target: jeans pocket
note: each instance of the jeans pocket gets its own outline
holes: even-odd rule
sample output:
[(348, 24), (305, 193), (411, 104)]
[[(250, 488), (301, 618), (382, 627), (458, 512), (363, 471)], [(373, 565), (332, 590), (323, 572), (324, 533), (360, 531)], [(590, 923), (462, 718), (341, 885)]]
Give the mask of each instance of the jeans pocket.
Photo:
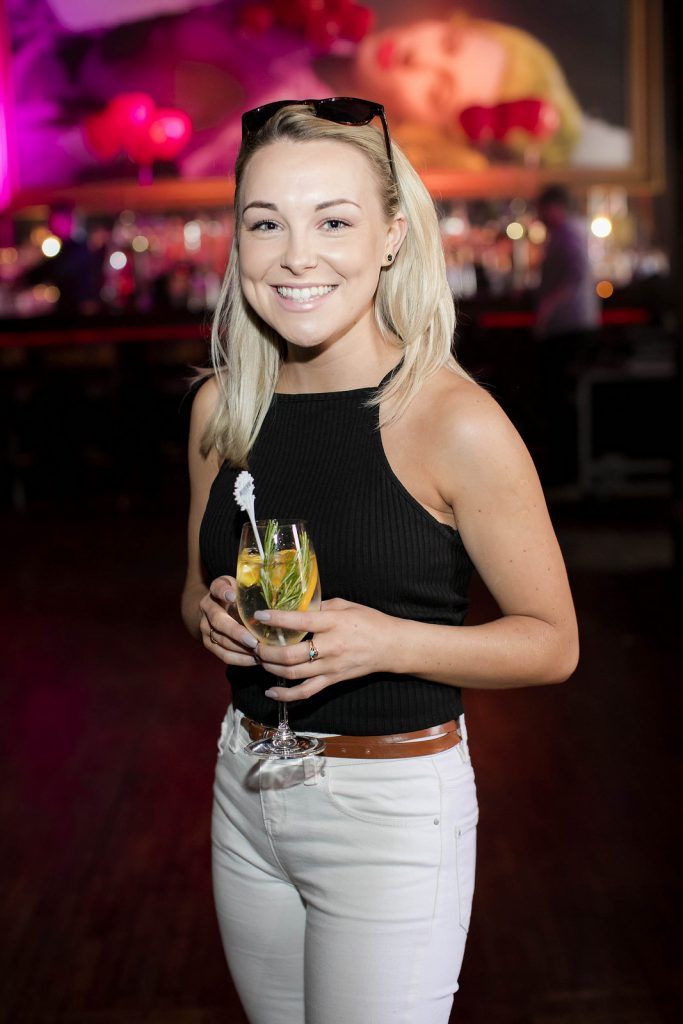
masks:
[(328, 759), (325, 774), (327, 796), (335, 808), (345, 816), (368, 823), (397, 828), (421, 828), (438, 826), (441, 812), (441, 800), (439, 780), (429, 758), (398, 759), (358, 760), (350, 764), (346, 762), (330, 766), (332, 759)]
[(478, 817), (478, 813), (455, 826), (455, 845), (459, 918), (459, 924), (467, 934), (469, 929), (474, 891), (476, 859), (476, 832)]

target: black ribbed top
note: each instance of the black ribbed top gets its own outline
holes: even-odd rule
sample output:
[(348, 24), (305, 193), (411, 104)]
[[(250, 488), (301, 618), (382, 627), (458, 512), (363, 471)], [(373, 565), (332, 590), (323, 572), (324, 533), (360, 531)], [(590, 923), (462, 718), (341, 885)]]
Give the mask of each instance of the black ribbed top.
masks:
[[(468, 609), (467, 592), (473, 566), (458, 532), (433, 518), (402, 485), (388, 463), (381, 440), (378, 408), (365, 405), (376, 388), (327, 393), (275, 395), (248, 461), (254, 479), (257, 518), (304, 519), (318, 557), (323, 598), (339, 597), (375, 608), (394, 616), (431, 623), (461, 625)], [(333, 685), (312, 698), (289, 706), (290, 718), (295, 728), (342, 734), (371, 735), (409, 731), (434, 726), (462, 713), (460, 689), (405, 675), (379, 673)], [(200, 551), (209, 579), (235, 573), (240, 533), (246, 517), (233, 500), (233, 487), (238, 472), (224, 463), (212, 486), (200, 532)], [(253, 719), (270, 725), (277, 722), (277, 704), (262, 694), (276, 679), (257, 666), (227, 669), (235, 707)]]

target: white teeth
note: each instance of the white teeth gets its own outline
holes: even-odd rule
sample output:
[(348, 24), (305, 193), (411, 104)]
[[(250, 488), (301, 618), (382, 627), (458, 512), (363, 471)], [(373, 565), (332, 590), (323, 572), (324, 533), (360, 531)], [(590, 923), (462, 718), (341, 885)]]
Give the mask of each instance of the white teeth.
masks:
[(282, 297), (302, 303), (309, 301), (313, 298), (328, 294), (333, 291), (335, 286), (314, 286), (312, 287), (297, 288), (281, 287), (276, 288), (278, 292)]

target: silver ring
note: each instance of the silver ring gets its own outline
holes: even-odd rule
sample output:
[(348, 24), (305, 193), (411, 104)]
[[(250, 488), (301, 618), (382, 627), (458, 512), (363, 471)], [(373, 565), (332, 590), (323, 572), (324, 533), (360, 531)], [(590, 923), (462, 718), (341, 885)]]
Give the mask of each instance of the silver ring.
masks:
[(214, 644), (219, 645), (219, 641), (217, 640), (212, 627), (210, 625), (209, 632), (209, 637), (210, 641)]
[(319, 656), (318, 648), (317, 650), (312, 638), (309, 641), (309, 650), (308, 655), (310, 663)]

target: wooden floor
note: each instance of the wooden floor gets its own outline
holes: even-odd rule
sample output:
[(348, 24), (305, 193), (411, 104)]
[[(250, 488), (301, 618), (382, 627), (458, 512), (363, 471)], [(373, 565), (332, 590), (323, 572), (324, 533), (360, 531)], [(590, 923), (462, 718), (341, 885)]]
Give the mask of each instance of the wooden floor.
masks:
[[(245, 1024), (225, 968), (211, 901), (209, 866), (209, 816), (216, 737), (228, 695), (219, 669), (182, 631), (177, 609), (183, 569), (184, 526), (180, 519), (149, 512), (79, 517), (45, 511), (1, 521), (5, 577), (2, 597), (4, 746), (1, 782), (3, 911), (0, 1013), (12, 1024)], [(650, 522), (600, 523), (565, 512), (558, 516), (581, 620), (583, 650), (580, 670), (565, 686), (494, 694), (467, 692), (466, 707), (481, 808), (478, 873), (473, 921), (452, 1020), (468, 1024), (666, 1024), (680, 1019), (681, 1002), (674, 981), (679, 962), (680, 764), (675, 756), (681, 729), (681, 616), (669, 592), (667, 536)], [(472, 623), (495, 613), (481, 587), (475, 587)]]

